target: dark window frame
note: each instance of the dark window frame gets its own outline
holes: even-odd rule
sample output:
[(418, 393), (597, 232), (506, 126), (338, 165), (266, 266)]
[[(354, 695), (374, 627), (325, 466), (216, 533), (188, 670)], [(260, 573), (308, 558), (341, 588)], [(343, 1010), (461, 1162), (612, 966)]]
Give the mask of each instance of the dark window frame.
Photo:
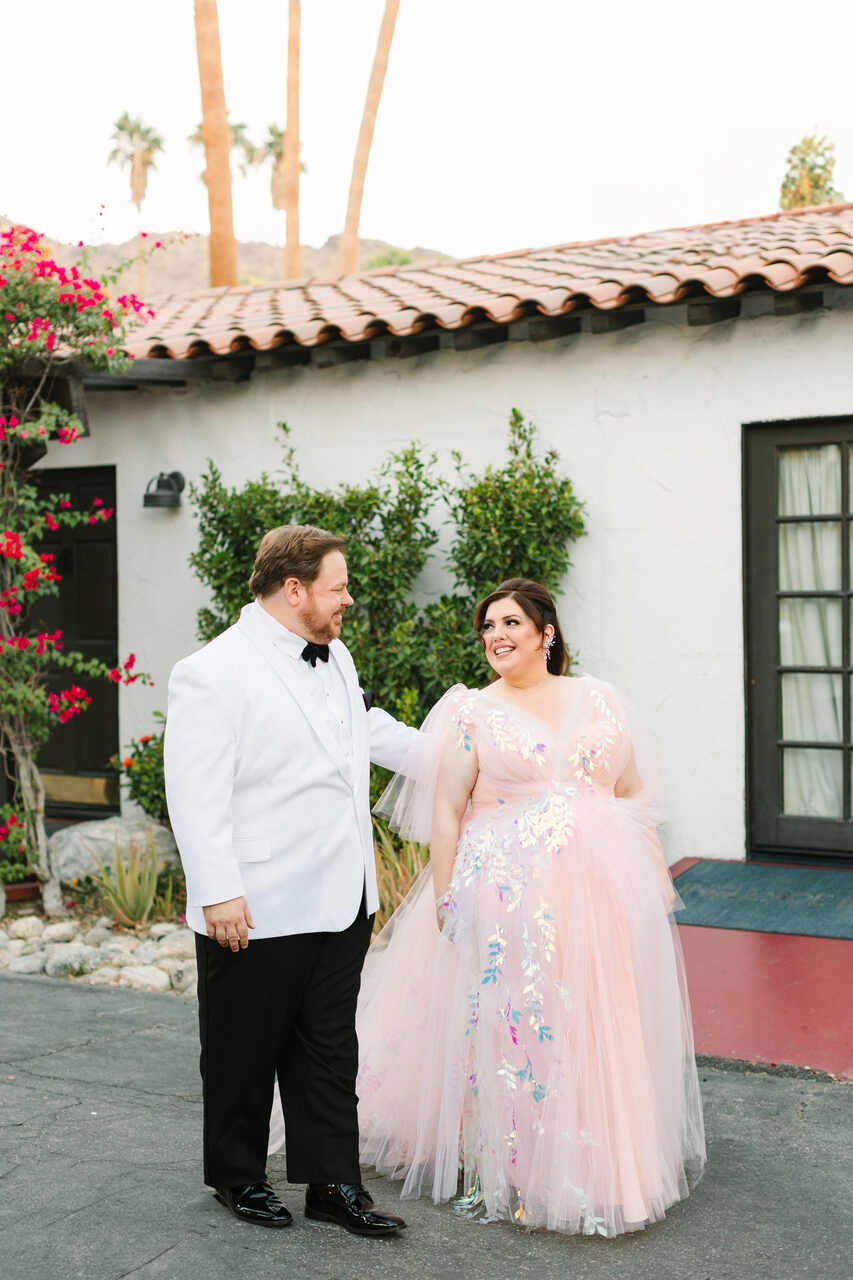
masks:
[[(748, 856), (797, 856), (837, 859), (853, 856), (853, 823), (851, 709), (853, 694), (853, 659), (851, 627), (853, 592), (850, 540), (853, 529), (849, 472), (853, 459), (853, 414), (828, 417), (746, 423), (742, 433), (743, 587), (745, 658), (746, 760), (746, 820)], [(779, 453), (786, 447), (807, 448), (827, 444), (840, 444), (842, 472), (841, 510), (836, 518), (841, 527), (841, 590), (777, 591), (779, 525), (821, 522), (832, 516), (779, 516), (777, 506)], [(786, 746), (811, 746), (842, 752), (843, 802), (842, 819), (782, 816), (782, 743)], [(835, 598), (842, 603), (842, 649), (840, 666), (782, 666), (776, 599)], [(802, 742), (782, 738), (780, 682), (785, 673), (838, 674), (845, 683), (841, 744)], [(776, 755), (772, 767), (767, 767), (771, 751)]]

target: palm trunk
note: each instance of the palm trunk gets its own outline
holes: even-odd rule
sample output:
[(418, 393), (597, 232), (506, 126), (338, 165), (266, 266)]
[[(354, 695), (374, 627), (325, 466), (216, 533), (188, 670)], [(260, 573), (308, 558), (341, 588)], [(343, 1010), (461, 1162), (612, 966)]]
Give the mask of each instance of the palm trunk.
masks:
[[(131, 199), (137, 209), (138, 217), (141, 223), (141, 208), (147, 185), (147, 169), (143, 153), (140, 135), (137, 131), (133, 136), (134, 155), (131, 168)], [(145, 266), (144, 261), (144, 246), (140, 227), (138, 242), (139, 255), (137, 263), (137, 297), (141, 299), (144, 295)]]
[(358, 269), (359, 246), (358, 233), (366, 173), (377, 113), (381, 97), (400, 0), (386, 0), (385, 7), (356, 148), (344, 231), (341, 243), (339, 263), (339, 275), (350, 274)]
[(299, 183), (300, 167), (299, 154), (300, 146), (299, 123), (300, 23), (300, 0), (290, 0), (289, 7), (288, 59), (287, 66), (287, 115), (283, 158), (284, 180), (284, 199), (286, 214), (286, 241), (284, 259), (284, 275), (286, 279), (299, 279), (303, 273), (303, 267), (299, 225)]
[(204, 177), (208, 192), (210, 227), (209, 251), (211, 287), (237, 284), (237, 253), (233, 222), (230, 158), (231, 136), (225, 100), (216, 0), (194, 0), (195, 29), (202, 103), (202, 130), (206, 167)]

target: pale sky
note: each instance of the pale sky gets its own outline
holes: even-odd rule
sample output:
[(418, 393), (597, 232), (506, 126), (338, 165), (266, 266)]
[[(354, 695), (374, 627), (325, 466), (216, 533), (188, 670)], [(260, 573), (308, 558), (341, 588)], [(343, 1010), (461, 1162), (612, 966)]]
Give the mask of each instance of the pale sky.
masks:
[[(853, 94), (832, 50), (851, 47), (853, 6), (839, 1), (809, 8), (789, 0), (716, 0), (712, 5), (670, 0), (597, 0), (402, 0), (370, 162), (361, 225), (362, 235), (467, 256), (774, 212), (789, 145), (814, 128), (833, 137), (837, 150), (836, 186), (853, 200)], [(207, 231), (206, 192), (198, 178), (203, 159), (185, 141), (201, 117), (191, 0), (38, 0), (32, 5), (0, 0), (4, 112), (0, 212), (63, 240), (123, 241), (140, 229), (126, 173), (106, 164), (113, 122), (126, 109), (166, 136), (167, 151), (150, 177), (141, 229)], [(383, 7), (382, 0), (303, 0), (301, 90), (303, 179), (301, 201), (302, 241), (317, 246), (343, 226), (353, 151)], [(226, 96), (233, 121), (244, 121), (258, 139), (272, 120), (284, 125), (287, 0), (219, 0)], [(270, 203), (268, 170), (242, 178), (234, 167), (235, 230), (239, 238), (284, 242), (284, 219)]]

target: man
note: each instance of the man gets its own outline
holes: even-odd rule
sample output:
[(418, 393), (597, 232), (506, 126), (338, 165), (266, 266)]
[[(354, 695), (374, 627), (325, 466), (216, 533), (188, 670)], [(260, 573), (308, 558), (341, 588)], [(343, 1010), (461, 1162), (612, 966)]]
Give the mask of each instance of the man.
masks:
[(244, 607), (237, 623), (174, 668), (170, 681), (165, 749), (166, 788), (170, 817), (187, 879), (187, 921), (196, 932), (204, 1121), (204, 1177), (222, 1203), (244, 1221), (280, 1228), (293, 1222), (265, 1179), (269, 1121), (276, 1074), (284, 1109), (288, 1182), (307, 1183), (305, 1216), (336, 1222), (358, 1235), (391, 1235), (406, 1224), (398, 1217), (378, 1211), (360, 1181), (358, 1160), (356, 1004), (362, 967), (378, 902), (369, 799), (369, 761), (398, 770), (419, 734), (375, 707), (368, 711), (351, 656), (339, 638), (344, 610), (351, 605), (343, 540), (319, 528), (293, 525), (273, 529), (261, 540), (249, 586), (256, 600)]

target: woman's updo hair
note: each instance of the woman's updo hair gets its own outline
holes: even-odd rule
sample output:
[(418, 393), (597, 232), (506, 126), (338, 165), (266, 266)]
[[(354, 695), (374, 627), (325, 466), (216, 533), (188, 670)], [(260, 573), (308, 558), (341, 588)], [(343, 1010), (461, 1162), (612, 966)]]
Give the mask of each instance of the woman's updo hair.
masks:
[[(568, 667), (568, 657), (553, 598), (547, 589), (537, 582), (523, 578), (513, 578), (504, 581), (477, 605), (474, 617), (474, 629), (481, 638), (487, 611), (494, 602), (504, 599), (512, 599), (516, 601), (542, 634), (549, 624), (554, 630), (554, 638), (547, 661), (547, 670), (553, 675), (564, 675)], [(493, 672), (493, 679), (499, 678)]]

